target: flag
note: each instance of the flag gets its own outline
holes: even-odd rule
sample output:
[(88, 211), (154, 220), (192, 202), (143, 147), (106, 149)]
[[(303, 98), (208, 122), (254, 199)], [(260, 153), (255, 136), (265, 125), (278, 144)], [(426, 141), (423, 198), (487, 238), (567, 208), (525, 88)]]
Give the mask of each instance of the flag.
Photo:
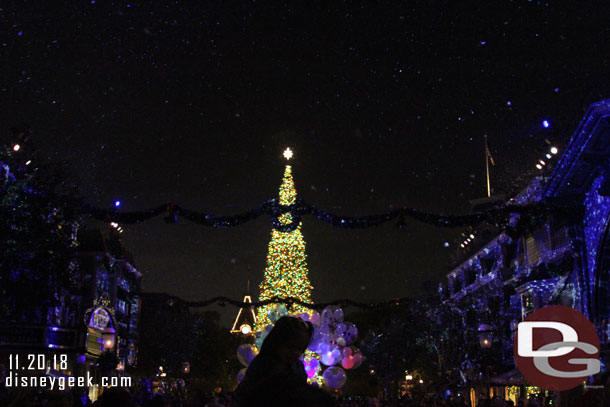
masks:
[(491, 153), (487, 147), (487, 155), (489, 159), (491, 164), (493, 165), (491, 166), (495, 166), (495, 162), (493, 157)]
[(495, 162), (493, 157), (488, 147), (487, 138), (487, 134), (485, 137), (485, 144), (486, 154), (492, 165), (493, 166), (495, 166)]

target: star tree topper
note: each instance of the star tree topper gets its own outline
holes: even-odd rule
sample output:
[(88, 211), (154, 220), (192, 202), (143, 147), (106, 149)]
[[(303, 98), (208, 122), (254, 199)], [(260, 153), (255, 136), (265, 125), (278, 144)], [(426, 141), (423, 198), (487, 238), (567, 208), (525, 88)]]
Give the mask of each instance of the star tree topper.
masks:
[(289, 147), (284, 151), (283, 156), (288, 160), (290, 160), (293, 156), (293, 152)]

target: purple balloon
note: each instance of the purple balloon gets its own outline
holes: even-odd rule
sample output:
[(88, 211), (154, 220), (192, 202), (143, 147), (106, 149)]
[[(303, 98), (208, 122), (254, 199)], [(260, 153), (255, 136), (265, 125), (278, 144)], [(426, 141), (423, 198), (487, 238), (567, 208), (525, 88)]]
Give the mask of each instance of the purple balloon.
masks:
[(243, 344), (238, 347), (237, 354), (238, 359), (243, 365), (247, 367), (252, 361), (256, 356), (258, 352), (254, 345), (250, 344)]
[(345, 323), (346, 328), (345, 332), (341, 335), (345, 340), (346, 341), (346, 345), (349, 345), (353, 343), (356, 339), (358, 335), (358, 331), (357, 327), (353, 324), (349, 322)]
[(330, 388), (335, 389), (342, 387), (345, 383), (347, 379), (345, 371), (339, 367), (333, 366), (325, 370), (323, 374), (324, 383)]
[(310, 350), (317, 353), (320, 346), (325, 343), (325, 338), (323, 334), (316, 328), (315, 328), (309, 345), (308, 348)]
[(331, 366), (337, 364), (341, 359), (341, 352), (335, 344), (324, 344), (319, 347), (319, 352), (320, 362), (327, 366)]

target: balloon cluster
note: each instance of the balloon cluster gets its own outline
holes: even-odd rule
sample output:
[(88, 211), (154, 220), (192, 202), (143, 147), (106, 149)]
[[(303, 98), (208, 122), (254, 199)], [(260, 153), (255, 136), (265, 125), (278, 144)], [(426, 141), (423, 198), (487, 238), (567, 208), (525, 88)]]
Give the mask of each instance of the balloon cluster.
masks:
[[(356, 339), (358, 334), (357, 326), (344, 320), (344, 312), (339, 306), (327, 306), (320, 315), (316, 310), (310, 313), (303, 313), (295, 316), (312, 323), (314, 331), (308, 350), (318, 355), (306, 354), (301, 358), (307, 375), (310, 380), (314, 380), (323, 371), (323, 366), (327, 367), (322, 374), (323, 383), (330, 388), (337, 389), (343, 386), (347, 379), (345, 370), (358, 368), (362, 363), (364, 358), (359, 349), (352, 345)], [(247, 367), (257, 354), (265, 338), (273, 327), (270, 323), (262, 330), (255, 333), (255, 344), (244, 344), (239, 347), (237, 353), (238, 360)], [(280, 303), (269, 309), (268, 314), (269, 319), (273, 324), (282, 316), (289, 314), (287, 308)], [(245, 368), (238, 373), (238, 381), (242, 380), (245, 373)]]
[(358, 334), (357, 326), (344, 320), (344, 312), (339, 306), (327, 306), (320, 314), (315, 311), (310, 315), (306, 314), (301, 317), (314, 325), (314, 333), (308, 349), (318, 354), (321, 364), (329, 367), (323, 373), (323, 381), (329, 388), (337, 389), (343, 386), (347, 380), (345, 370), (358, 368), (363, 363), (363, 356), (359, 349), (352, 345), (356, 339)]

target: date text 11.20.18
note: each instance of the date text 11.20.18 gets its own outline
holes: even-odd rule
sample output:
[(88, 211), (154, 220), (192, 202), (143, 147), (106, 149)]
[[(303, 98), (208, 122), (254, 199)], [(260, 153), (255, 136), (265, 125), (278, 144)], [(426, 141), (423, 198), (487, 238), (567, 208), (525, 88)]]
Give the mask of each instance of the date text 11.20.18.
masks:
[(9, 370), (13, 371), (18, 370), (26, 370), (30, 371), (39, 370), (46, 370), (48, 361), (49, 367), (60, 370), (66, 370), (68, 366), (67, 359), (67, 354), (54, 354), (50, 355), (44, 354), (26, 354), (22, 355), (16, 354), (9, 354)]

